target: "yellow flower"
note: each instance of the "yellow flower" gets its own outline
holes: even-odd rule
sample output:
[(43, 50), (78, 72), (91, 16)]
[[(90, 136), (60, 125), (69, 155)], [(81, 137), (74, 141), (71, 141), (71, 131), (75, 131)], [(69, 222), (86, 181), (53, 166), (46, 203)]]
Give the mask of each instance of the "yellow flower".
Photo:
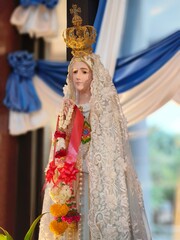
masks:
[(50, 211), (52, 215), (57, 217), (64, 216), (68, 213), (69, 209), (69, 207), (65, 204), (62, 205), (58, 204), (53, 204), (52, 206), (51, 204)]
[(58, 222), (55, 220), (53, 220), (50, 224), (49, 229), (50, 227), (50, 231), (56, 235), (60, 235), (64, 233), (68, 226), (69, 225), (65, 222)]

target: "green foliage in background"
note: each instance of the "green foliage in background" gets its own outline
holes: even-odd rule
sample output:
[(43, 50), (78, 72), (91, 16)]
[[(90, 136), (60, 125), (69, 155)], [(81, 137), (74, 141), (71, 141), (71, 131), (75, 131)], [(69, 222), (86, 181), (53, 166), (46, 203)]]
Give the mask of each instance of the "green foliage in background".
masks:
[(150, 166), (151, 170), (152, 186), (152, 206), (154, 210), (158, 208), (162, 205), (164, 201), (168, 200), (173, 204), (174, 200), (177, 181), (180, 181), (180, 135), (171, 135), (155, 127), (149, 129), (149, 140), (148, 138), (149, 144)]

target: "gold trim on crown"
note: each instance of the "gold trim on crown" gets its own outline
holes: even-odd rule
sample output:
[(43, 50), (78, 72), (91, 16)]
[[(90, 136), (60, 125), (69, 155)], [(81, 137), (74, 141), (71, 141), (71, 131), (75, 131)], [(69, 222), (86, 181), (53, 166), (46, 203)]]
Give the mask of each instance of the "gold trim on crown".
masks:
[(89, 25), (82, 26), (82, 18), (77, 14), (81, 13), (81, 8), (74, 4), (70, 10), (70, 13), (74, 15), (72, 19), (73, 27), (67, 28), (63, 33), (63, 37), (65, 42), (67, 46), (68, 47), (72, 49), (72, 55), (76, 57), (80, 57), (88, 55), (92, 53), (92, 45), (95, 41), (96, 35), (96, 31), (94, 27)]

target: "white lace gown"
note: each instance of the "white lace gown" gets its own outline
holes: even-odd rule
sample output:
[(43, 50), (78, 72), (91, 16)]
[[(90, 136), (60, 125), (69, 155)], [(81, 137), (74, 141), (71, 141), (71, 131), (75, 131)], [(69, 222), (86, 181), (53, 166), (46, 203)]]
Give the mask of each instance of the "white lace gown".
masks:
[[(130, 150), (126, 119), (124, 117), (121, 106), (119, 97), (115, 88), (112, 82), (112, 78), (102, 64), (98, 55), (93, 54), (83, 57), (83, 61), (87, 62), (87, 65), (90, 66), (93, 74), (93, 79), (91, 83), (91, 93), (90, 106), (84, 105), (83, 113), (85, 117), (90, 119), (91, 131), (91, 140), (90, 142), (80, 146), (79, 153), (82, 158), (82, 170), (83, 174), (82, 185), (82, 190), (79, 182), (79, 197), (77, 196), (77, 207), (82, 215), (82, 219), (78, 226), (79, 230), (78, 234), (74, 235), (73, 240), (151, 240), (151, 234), (145, 212), (144, 208), (142, 192), (133, 163), (133, 158)], [(41, 222), (40, 232), (40, 236), (39, 240), (53, 240), (52, 234), (48, 232), (49, 216), (45, 215)], [(76, 102), (76, 94), (69, 74), (68, 73), (64, 89), (65, 98), (69, 98)], [(49, 196), (45, 193), (43, 212), (48, 211)], [(67, 234), (61, 240), (69, 240)], [(77, 59), (73, 58), (69, 66)]]
[[(78, 232), (70, 237), (66, 234), (60, 238), (53, 236), (49, 229), (49, 224), (53, 217), (49, 214), (44, 215), (41, 220), (40, 227), (39, 240), (91, 240), (90, 229), (88, 222), (90, 205), (89, 185), (90, 185), (88, 165), (89, 167), (89, 161), (90, 161), (88, 152), (91, 142), (83, 144), (81, 143), (79, 151), (79, 155), (81, 156), (82, 162), (82, 186), (81, 195), (78, 194), (79, 198), (77, 202), (79, 203), (77, 207), (81, 215), (81, 219), (78, 226)], [(134, 190), (130, 188), (126, 182), (124, 187), (126, 192), (127, 191), (129, 206), (131, 206), (131, 209), (127, 210), (127, 216), (130, 220), (128, 224), (130, 229), (127, 238), (126, 236), (122, 238), (117, 236), (111, 239), (126, 240), (150, 240), (151, 236), (147, 222), (146, 215), (144, 209), (141, 210), (142, 218), (143, 223), (146, 230), (143, 229), (147, 235), (142, 234), (145, 238), (139, 237), (137, 237), (139, 231), (134, 223), (134, 216), (136, 216), (136, 223), (139, 224), (138, 222), (140, 218), (139, 214), (136, 213), (136, 202), (134, 202), (131, 195)], [(54, 204), (50, 198), (49, 193), (49, 186), (45, 191), (43, 207), (43, 212), (49, 212), (49, 208), (51, 204)], [(80, 106), (83, 107), (83, 114), (87, 121), (89, 119), (90, 109), (90, 104), (85, 104)], [(119, 177), (123, 179), (127, 178), (125, 170), (123, 176)], [(92, 239), (100, 240), (105, 238), (96, 238), (96, 237)], [(109, 240), (109, 237), (105, 239), (105, 240)], [(128, 170), (132, 173), (134, 171)], [(131, 168), (131, 165), (128, 166)]]
[[(79, 152), (80, 156), (81, 154), (82, 162), (83, 183), (82, 188), (82, 194), (80, 200), (80, 204), (79, 208), (81, 215), (81, 219), (79, 231), (79, 239), (82, 240), (91, 240), (90, 231), (90, 229), (88, 223), (88, 217), (90, 205), (89, 190), (89, 179), (88, 162), (90, 161), (88, 153), (90, 142), (89, 142), (85, 144), (81, 144)], [(90, 105), (88, 104), (84, 104), (80, 106), (83, 108), (83, 114), (86, 120), (88, 121), (90, 112)], [(130, 235), (128, 239), (133, 240), (144, 240), (146, 239), (137, 238), (133, 236), (133, 227), (131, 221), (131, 217), (130, 220)], [(132, 191), (128, 188), (128, 185), (126, 185), (126, 189), (128, 194), (128, 201), (131, 206), (134, 205), (134, 204), (130, 196), (132, 194), (128, 191)], [(144, 225), (146, 222), (146, 215), (144, 209), (142, 211), (142, 217), (144, 220)], [(129, 209), (129, 215), (131, 215), (131, 210), (133, 213), (133, 209)], [(117, 238), (120, 240), (124, 240), (126, 238), (121, 239), (121, 237)], [(127, 178), (126, 173), (127, 172), (124, 172), (125, 178)], [(149, 233), (148, 239), (152, 238), (151, 237)], [(148, 233), (148, 225), (144, 227), (146, 227)], [(96, 239), (99, 240), (99, 239), (100, 238)]]

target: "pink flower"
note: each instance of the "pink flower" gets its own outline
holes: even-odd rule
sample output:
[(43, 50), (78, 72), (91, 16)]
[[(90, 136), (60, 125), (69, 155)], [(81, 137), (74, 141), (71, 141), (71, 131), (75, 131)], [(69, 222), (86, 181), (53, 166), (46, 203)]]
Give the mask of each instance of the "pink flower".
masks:
[(66, 184), (70, 183), (74, 180), (76, 180), (76, 175), (79, 171), (75, 166), (74, 162), (73, 164), (68, 164), (70, 163), (65, 162), (64, 166), (62, 168), (58, 168), (58, 170), (60, 174), (59, 178), (57, 178), (61, 181), (65, 182)]
[(81, 217), (80, 218), (80, 214), (76, 211), (78, 210), (72, 209), (74, 210), (70, 210), (67, 214), (67, 215), (62, 217), (62, 220), (65, 221), (70, 224), (70, 223), (75, 222), (79, 222)]
[(46, 180), (46, 181), (50, 183), (52, 180), (53, 182), (53, 178), (56, 168), (58, 167), (56, 166), (54, 161), (51, 161), (49, 164), (49, 166), (45, 176)]

